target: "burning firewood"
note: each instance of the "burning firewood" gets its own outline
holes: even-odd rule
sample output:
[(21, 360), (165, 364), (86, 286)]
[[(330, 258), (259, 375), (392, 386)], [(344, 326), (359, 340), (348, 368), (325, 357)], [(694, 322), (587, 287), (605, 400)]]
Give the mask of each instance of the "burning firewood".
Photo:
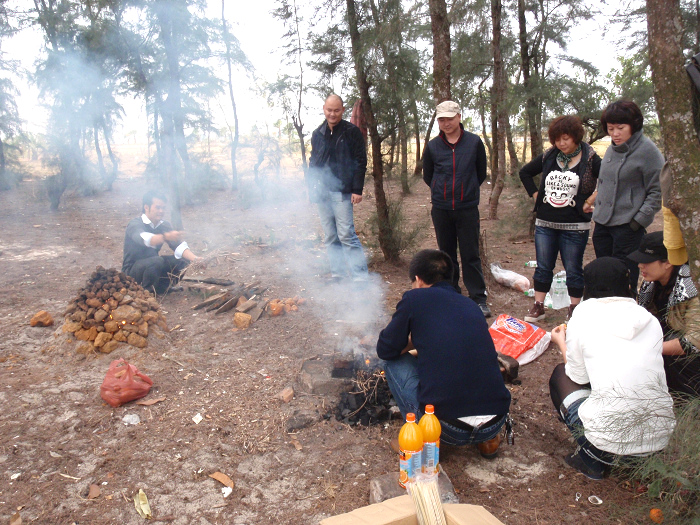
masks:
[(98, 266), (92, 274), (85, 287), (80, 290), (64, 312), (65, 320), (62, 328), (63, 332), (72, 334), (77, 340), (89, 342), (99, 350), (107, 353), (116, 349), (116, 343), (124, 342), (141, 349), (146, 346), (150, 327), (157, 326), (164, 330), (168, 330), (165, 318), (160, 310), (160, 305), (153, 295), (141, 287), (134, 279), (115, 269), (108, 269)]

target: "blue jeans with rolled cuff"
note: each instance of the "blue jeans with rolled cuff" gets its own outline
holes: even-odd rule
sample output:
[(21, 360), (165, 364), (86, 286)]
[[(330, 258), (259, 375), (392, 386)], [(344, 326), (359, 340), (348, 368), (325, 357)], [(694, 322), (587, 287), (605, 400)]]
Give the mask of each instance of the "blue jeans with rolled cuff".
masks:
[(339, 192), (327, 192), (324, 197), (318, 203), (318, 210), (324, 234), (324, 242), (327, 248), (329, 258), (331, 273), (334, 277), (345, 277), (349, 268), (352, 278), (357, 279), (366, 279), (368, 271), (366, 260), (362, 245), (355, 231), (351, 194), (346, 194)]
[[(417, 363), (417, 358), (407, 353), (394, 360), (384, 361), (384, 369), (388, 384), (394, 398), (404, 418), (409, 413), (415, 413), (417, 422), (423, 414), (418, 401), (418, 387), (419, 381)], [(498, 416), (477, 427), (473, 427), (459, 420), (453, 420), (447, 421), (440, 419), (442, 430), (440, 438), (442, 444), (458, 446), (481, 443), (494, 438), (500, 433), (508, 415), (504, 414)]]
[(583, 272), (583, 257), (589, 236), (589, 230), (570, 231), (566, 230), (559, 230), (543, 226), (535, 226), (535, 242), (537, 266), (533, 278), (535, 292), (549, 292), (553, 279), (558, 254), (560, 255), (566, 272), (566, 280), (569, 296), (576, 298), (582, 297), (584, 285)]

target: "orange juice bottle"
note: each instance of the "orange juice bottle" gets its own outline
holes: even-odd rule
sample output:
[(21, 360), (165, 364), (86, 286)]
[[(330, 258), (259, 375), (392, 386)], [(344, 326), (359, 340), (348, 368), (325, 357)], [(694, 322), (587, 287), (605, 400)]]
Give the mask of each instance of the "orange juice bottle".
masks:
[(441, 430), (441, 426), (439, 420), (434, 414), (434, 409), (433, 405), (425, 405), (425, 414), (420, 418), (419, 425), (423, 436), (422, 469), (422, 473), (431, 475), (438, 473), (439, 457), (439, 451)]
[(400, 461), (399, 485), (404, 488), (406, 483), (414, 482), (417, 474), (421, 471), (422, 465), (422, 457), (423, 437), (420, 427), (415, 422), (415, 413), (407, 413), (406, 422), (403, 426), (399, 435)]

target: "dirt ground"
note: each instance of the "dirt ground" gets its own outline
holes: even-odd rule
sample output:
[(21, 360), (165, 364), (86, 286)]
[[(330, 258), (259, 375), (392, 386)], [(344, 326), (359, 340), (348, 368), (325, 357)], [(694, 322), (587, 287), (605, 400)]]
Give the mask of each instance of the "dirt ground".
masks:
[[(385, 263), (373, 244), (368, 219), (375, 207), (370, 178), (357, 213), (357, 229), (372, 254), (373, 280), (366, 286), (328, 284), (319, 220), (305, 196), (299, 171), (287, 170), (280, 178), (268, 173), (262, 186), (245, 177), (240, 192), (221, 191), (182, 211), (188, 240), (194, 252), (213, 257), (204, 275), (248, 283), (258, 278), (269, 287), (265, 297), (303, 296), (308, 302), (297, 311), (278, 318), (262, 318), (248, 330), (234, 331), (231, 314), (216, 315), (190, 309), (199, 299), (185, 293), (168, 294), (161, 300), (171, 332), (151, 335), (144, 350), (123, 345), (111, 355), (81, 355), (60, 331), (63, 310), (97, 265), (121, 268), (124, 227), (137, 214), (146, 183), (140, 178), (119, 178), (112, 191), (88, 198), (67, 194), (58, 212), (51, 214), (39, 180), (26, 180), (15, 190), (0, 194), (0, 468), (0, 521), (6, 523), (18, 510), (24, 524), (141, 524), (132, 496), (143, 488), (153, 511), (153, 522), (177, 525), (234, 524), (308, 524), (368, 504), (370, 479), (398, 469), (398, 460), (388, 445), (401, 423), (354, 428), (327, 417), (337, 399), (305, 393), (297, 381), (303, 360), (357, 345), (359, 338), (378, 335), (408, 284), (406, 260), (397, 266)], [(482, 505), (505, 524), (646, 523), (648, 509), (636, 512), (635, 495), (618, 479), (591, 482), (564, 465), (563, 456), (574, 449), (568, 431), (554, 416), (546, 380), (560, 357), (551, 347), (542, 357), (521, 369), (522, 385), (512, 386), (515, 446), (503, 446), (497, 460), (482, 460), (475, 448), (442, 449), (441, 461), (462, 502)], [(519, 185), (509, 182), (500, 204), (501, 221), (483, 220), (489, 260), (533, 277), (522, 265), (534, 257), (534, 247), (522, 225), (529, 206)], [(155, 381), (148, 398), (166, 398), (150, 406), (130, 404), (114, 409), (102, 402), (98, 391), (111, 360), (124, 356)], [(429, 219), (429, 189), (417, 180), (404, 208), (408, 223), (423, 227), (418, 248), (437, 246)], [(517, 292), (492, 283), (489, 300), (493, 312), (524, 316), (531, 300)], [(29, 327), (30, 316), (42, 309), (49, 311), (58, 323), (52, 328)], [(221, 484), (208, 475), (220, 471), (236, 482), (232, 494), (224, 499)], [(276, 397), (287, 385), (295, 387), (296, 397), (286, 405)], [(565, 310), (548, 313), (547, 330), (563, 321)], [(126, 414), (138, 414), (141, 423), (128, 426), (121, 421)], [(481, 209), (485, 217), (490, 186), (484, 184)], [(100, 486), (100, 497), (87, 499), (91, 483)], [(597, 507), (588, 502), (589, 495), (598, 495), (604, 503)], [(198, 425), (191, 419), (199, 413), (203, 419)]]

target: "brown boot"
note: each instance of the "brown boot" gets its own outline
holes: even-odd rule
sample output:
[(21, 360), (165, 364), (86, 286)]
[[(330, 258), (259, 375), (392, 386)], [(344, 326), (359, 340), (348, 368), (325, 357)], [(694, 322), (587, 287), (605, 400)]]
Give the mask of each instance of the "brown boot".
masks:
[(528, 313), (523, 319), (527, 322), (535, 322), (540, 321), (545, 319), (545, 310), (544, 303), (535, 301)]
[(498, 451), (501, 441), (501, 436), (500, 432), (497, 436), (490, 440), (477, 444), (478, 449), (482, 457), (489, 459), (494, 459), (498, 456)]

